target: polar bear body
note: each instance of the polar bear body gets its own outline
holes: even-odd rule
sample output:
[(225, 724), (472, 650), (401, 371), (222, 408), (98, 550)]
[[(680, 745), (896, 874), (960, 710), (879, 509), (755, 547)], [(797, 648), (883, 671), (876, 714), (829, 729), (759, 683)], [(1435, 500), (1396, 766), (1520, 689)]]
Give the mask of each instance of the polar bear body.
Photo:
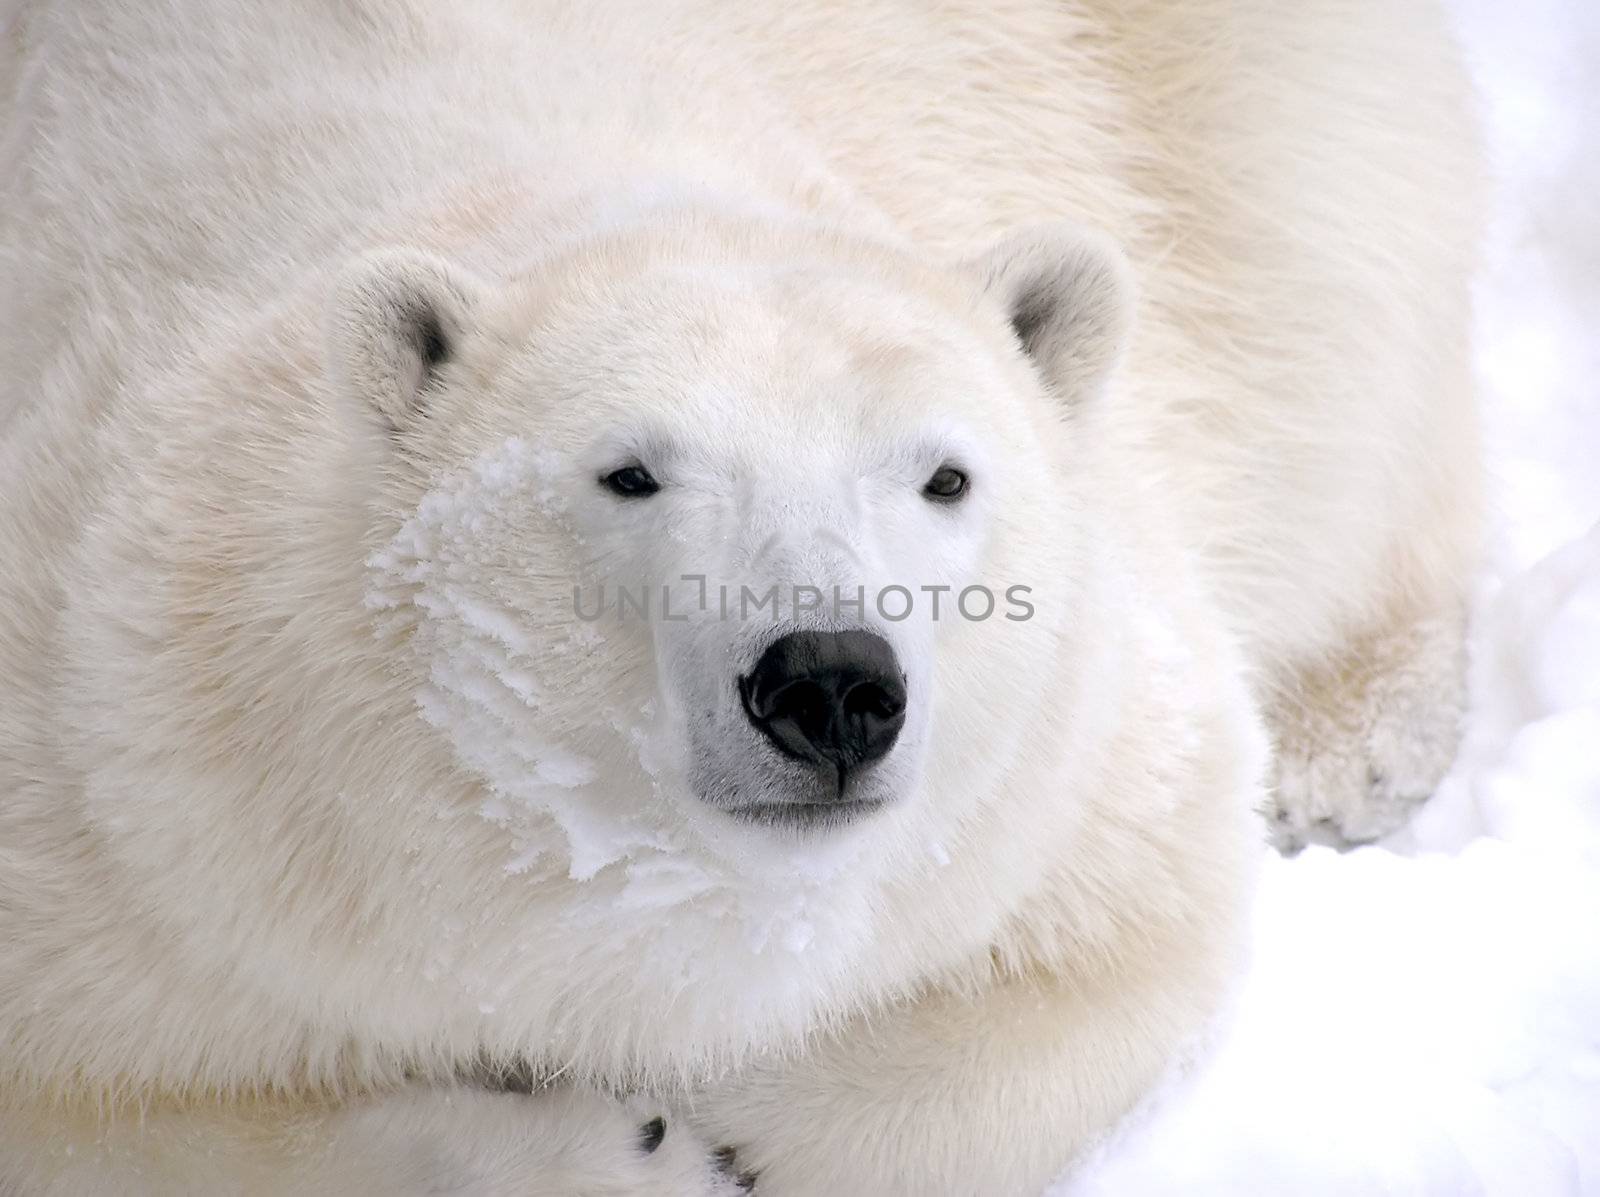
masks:
[[(482, 1063), (691, 1096), (699, 1124), (760, 1168), (764, 1192), (1027, 1192), (1109, 1124), (1202, 1028), (1235, 964), (1261, 755), (1253, 703), (1294, 705), (1303, 677), (1342, 676), (1353, 646), (1450, 623), (1473, 530), (1472, 429), (1461, 347), (1472, 175), (1455, 70), (1431, 8), (1324, 3), (1275, 16), (1233, 3), (1133, 14), (1118, 5), (959, 4), (912, 20), (892, 4), (708, 6), (206, 4), (171, 0), (11, 17), (1, 74), (5, 294), (0, 297), (0, 675), (0, 1101), (17, 1112), (0, 1135), (0, 1178), (72, 1191), (183, 1171), (185, 1143), (207, 1136), (206, 1168), (249, 1170), (293, 1140), (327, 1185), (397, 1141), (456, 1160), (463, 1117), (417, 1110)], [(842, 833), (795, 839), (731, 830), (676, 793), (678, 729), (702, 699), (654, 682), (707, 652), (663, 623), (596, 634), (515, 620), (520, 585), (563, 591), (604, 548), (669, 578), (761, 554), (717, 547), (767, 520), (770, 532), (835, 526), (876, 581), (1018, 580), (1038, 590), (1038, 619), (881, 628), (936, 705), (901, 769), (915, 798)], [(1050, 246), (1008, 230), (1068, 218), (1124, 245), (1140, 297), (1125, 347), (1113, 260), (1065, 255), (1054, 319), (1084, 335), (1035, 371), (1008, 340), (994, 296)], [(672, 528), (628, 535), (589, 493), (597, 434), (643, 413), (685, 459)], [(857, 458), (943, 452), (944, 429), (998, 496), (966, 532), (879, 492), (847, 502), (824, 480)], [(173, 1135), (87, 1130), (82, 1108), (127, 1098)], [(645, 1192), (723, 1184), (668, 1156)], [(483, 1162), (419, 1164), (425, 1183), (489, 1183)], [(390, 1139), (342, 1124), (336, 1094), (374, 1120), (398, 1100)], [(416, 341), (391, 338), (395, 295), (426, 301)], [(812, 543), (761, 582), (838, 564)], [(189, 1106), (270, 1100), (184, 1131)], [(595, 1171), (631, 1176), (631, 1143)]]

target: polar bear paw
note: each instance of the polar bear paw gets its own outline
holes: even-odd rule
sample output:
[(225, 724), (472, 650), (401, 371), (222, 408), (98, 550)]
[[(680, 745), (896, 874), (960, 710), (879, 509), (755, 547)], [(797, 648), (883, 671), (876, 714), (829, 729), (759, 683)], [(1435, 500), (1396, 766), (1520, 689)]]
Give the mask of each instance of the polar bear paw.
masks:
[(714, 1149), (691, 1130), (686, 1119), (637, 1099), (620, 1100), (591, 1090), (560, 1086), (528, 1094), (469, 1089), (417, 1089), (349, 1112), (337, 1134), (336, 1159), (354, 1162), (362, 1180), (378, 1180), (368, 1172), (374, 1165), (382, 1171), (382, 1184), (342, 1186), (343, 1169), (336, 1166), (316, 1191), (481, 1194), (494, 1197), (748, 1197), (754, 1178), (741, 1174), (731, 1151)]
[(1344, 848), (1374, 841), (1401, 827), (1432, 793), (1454, 759), (1465, 703), (1465, 618), (1460, 613), (1429, 618), (1368, 641), (1336, 667), (1307, 672), (1278, 695), (1269, 714), (1276, 744), (1276, 773), (1267, 810), (1270, 833), (1279, 850), (1290, 854), (1313, 842)]

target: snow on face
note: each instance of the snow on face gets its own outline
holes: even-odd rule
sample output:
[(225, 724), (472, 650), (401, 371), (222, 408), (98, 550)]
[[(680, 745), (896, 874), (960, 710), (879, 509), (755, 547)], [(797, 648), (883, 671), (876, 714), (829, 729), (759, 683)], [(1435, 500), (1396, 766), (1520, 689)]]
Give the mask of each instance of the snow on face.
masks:
[[(552, 737), (546, 708), (549, 678), (540, 678), (530, 631), (487, 581), (494, 562), (479, 555), (482, 546), (495, 544), (508, 529), (528, 520), (560, 520), (563, 501), (550, 486), (537, 451), (515, 438), (428, 494), (389, 545), (368, 562), (374, 579), (367, 603), (379, 613), (414, 609), (413, 648), (427, 660), (428, 681), (415, 698), (425, 721), (448, 734), (460, 758), (488, 781), (492, 796), (484, 802), (484, 816), (505, 822), (517, 809), (543, 812), (565, 833), (574, 878), (585, 878), (654, 839), (650, 831), (624, 812), (594, 818), (585, 808), (578, 793), (598, 777), (595, 761)], [(525, 852), (536, 855), (548, 846), (532, 841)], [(512, 867), (526, 866), (527, 854)]]
[(840, 884), (841, 876), (859, 877), (869, 844), (850, 836), (783, 846), (753, 841), (681, 798), (682, 731), (653, 690), (603, 684), (608, 700), (592, 704), (579, 679), (607, 656), (607, 628), (572, 619), (570, 590), (528, 585), (539, 565), (517, 557), (531, 527), (573, 535), (560, 464), (520, 438), (511, 438), (431, 490), (387, 546), (370, 558), (369, 604), (384, 635), (404, 626), (428, 677), (415, 699), (424, 721), (447, 736), (457, 755), (485, 784), (481, 815), (514, 833), (506, 868), (513, 873), (559, 858), (574, 882), (593, 882), (582, 917), (601, 923), (617, 914), (693, 904), (737, 919), (752, 951), (803, 952), (830, 925), (841, 943), (859, 937), (838, 927), (859, 920), (866, 887)]

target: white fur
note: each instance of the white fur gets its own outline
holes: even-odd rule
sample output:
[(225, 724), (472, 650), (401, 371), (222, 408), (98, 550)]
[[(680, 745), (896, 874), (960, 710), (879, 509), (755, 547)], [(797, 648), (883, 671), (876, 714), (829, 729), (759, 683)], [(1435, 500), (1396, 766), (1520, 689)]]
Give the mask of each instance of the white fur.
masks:
[[(285, 1187), (617, 1192), (713, 1192), (726, 1185), (688, 1133), (643, 1157), (618, 1087), (688, 1100), (709, 1145), (732, 1144), (767, 1194), (1027, 1193), (1106, 1128), (1203, 1029), (1236, 965), (1263, 755), (1257, 701), (1336, 781), (1277, 797), (1292, 842), (1322, 819), (1352, 837), (1380, 828), (1364, 780), (1393, 757), (1408, 795), (1441, 767), (1451, 738), (1416, 713), (1454, 679), (1458, 598), (1475, 525), (1472, 423), (1460, 342), (1474, 180), (1456, 69), (1431, 6), (1070, 3), (957, 3), (912, 20), (892, 3), (565, 4), (97, 2), (11, 16), (0, 66), (0, 360), (0, 1107), (0, 1187), (63, 1192)], [(807, 836), (751, 826), (723, 810), (794, 784), (739, 713), (733, 685), (774, 631), (758, 621), (579, 621), (571, 587), (641, 581), (686, 598), (684, 574), (749, 586), (1031, 586), (1031, 620), (861, 619), (893, 644), (913, 698), (902, 740), (871, 776), (883, 811)], [(487, 1063), (563, 1077), (540, 1098), (483, 1094), (463, 1081)], [(665, 482), (648, 503), (619, 503), (595, 479), (637, 457)], [(972, 498), (940, 510), (918, 490), (947, 458), (971, 469)], [(1377, 642), (1417, 647), (1370, 685), (1350, 661)], [(595, 1171), (569, 1183), (573, 1117)], [(1425, 752), (1392, 728), (1428, 724)]]

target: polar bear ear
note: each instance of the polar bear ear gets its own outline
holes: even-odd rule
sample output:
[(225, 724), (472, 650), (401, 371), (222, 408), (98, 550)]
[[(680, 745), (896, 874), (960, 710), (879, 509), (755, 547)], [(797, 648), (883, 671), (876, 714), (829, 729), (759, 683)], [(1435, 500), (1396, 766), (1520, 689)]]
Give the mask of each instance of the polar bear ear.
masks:
[(1005, 237), (975, 263), (988, 291), (1005, 307), (1021, 345), (1066, 402), (1075, 406), (1098, 395), (1122, 355), (1130, 328), (1134, 292), (1129, 267), (1119, 247), (1105, 236), (1072, 225), (1049, 225), (1020, 230)]
[(330, 343), (334, 379), (372, 406), (395, 433), (408, 427), (426, 408), (427, 393), (471, 329), (483, 286), (475, 279), (435, 256), (415, 250), (381, 250), (360, 257), (347, 267), (336, 285), (331, 316)]

